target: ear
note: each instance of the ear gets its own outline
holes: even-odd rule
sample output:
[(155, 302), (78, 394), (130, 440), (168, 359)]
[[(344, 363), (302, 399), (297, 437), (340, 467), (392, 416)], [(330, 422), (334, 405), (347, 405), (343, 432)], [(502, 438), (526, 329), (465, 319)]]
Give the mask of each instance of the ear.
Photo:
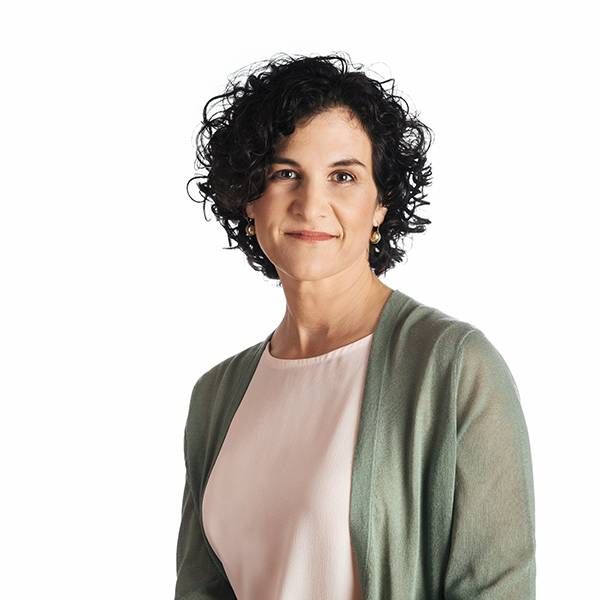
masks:
[(253, 212), (253, 208), (251, 204), (251, 203), (246, 204), (246, 205), (244, 210), (247, 217), (248, 218), (254, 218)]
[(377, 224), (381, 224), (383, 221), (387, 212), (388, 207), (378, 204), (374, 214), (374, 221), (376, 221), (377, 222), (372, 225), (376, 228)]

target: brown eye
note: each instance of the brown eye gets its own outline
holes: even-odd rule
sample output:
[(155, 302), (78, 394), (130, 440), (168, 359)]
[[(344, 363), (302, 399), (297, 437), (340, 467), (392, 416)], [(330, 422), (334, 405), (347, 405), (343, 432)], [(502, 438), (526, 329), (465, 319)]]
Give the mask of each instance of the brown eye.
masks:
[(354, 178), (350, 173), (346, 172), (339, 171), (334, 174), (336, 175), (347, 175), (350, 179), (345, 181), (341, 181), (337, 180), (341, 183), (349, 183), (354, 180)]
[(273, 179), (293, 179), (289, 177), (278, 177), (278, 174), (283, 173), (296, 173), (292, 170), (288, 169), (283, 169), (276, 171), (272, 174), (270, 178)]

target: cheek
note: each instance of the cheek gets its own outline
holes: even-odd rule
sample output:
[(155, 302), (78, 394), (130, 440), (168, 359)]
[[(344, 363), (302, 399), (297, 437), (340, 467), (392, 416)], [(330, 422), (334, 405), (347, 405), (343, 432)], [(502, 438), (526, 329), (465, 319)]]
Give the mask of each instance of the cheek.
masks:
[(347, 235), (352, 234), (354, 237), (366, 235), (370, 232), (372, 219), (370, 211), (355, 210), (339, 214), (340, 223), (342, 229)]
[(277, 209), (278, 203), (273, 202), (272, 198), (264, 196), (255, 202), (254, 209), (254, 218), (260, 225), (261, 230), (268, 231), (281, 219)]

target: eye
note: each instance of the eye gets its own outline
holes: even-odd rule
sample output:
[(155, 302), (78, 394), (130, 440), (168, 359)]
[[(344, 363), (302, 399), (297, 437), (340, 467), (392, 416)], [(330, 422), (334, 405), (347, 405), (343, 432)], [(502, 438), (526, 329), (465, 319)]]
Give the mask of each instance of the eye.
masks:
[(295, 173), (295, 171), (288, 169), (283, 169), (276, 171), (269, 177), (272, 179), (292, 179), (289, 177), (278, 177), (278, 174), (283, 173)]
[(346, 175), (350, 177), (350, 180), (342, 181), (340, 182), (343, 183), (349, 183), (354, 180), (354, 178), (350, 173), (341, 171), (338, 171), (334, 174), (337, 175)]

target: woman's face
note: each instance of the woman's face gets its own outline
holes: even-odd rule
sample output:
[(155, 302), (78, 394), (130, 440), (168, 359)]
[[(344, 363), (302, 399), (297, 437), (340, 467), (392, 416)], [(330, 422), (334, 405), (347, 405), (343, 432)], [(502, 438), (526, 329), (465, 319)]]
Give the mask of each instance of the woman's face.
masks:
[[(254, 219), (257, 239), (263, 251), (276, 268), (281, 279), (318, 280), (346, 271), (350, 273), (359, 269), (369, 269), (368, 259), (369, 239), (373, 228), (382, 222), (387, 208), (377, 205), (377, 191), (372, 172), (372, 149), (370, 139), (357, 120), (353, 120), (346, 109), (335, 108), (327, 111), (298, 126), (276, 149), (274, 160), (267, 170), (267, 184), (263, 195), (246, 206), (246, 215)], [(336, 236), (323, 241), (305, 241), (288, 233), (297, 230), (321, 231)], [(346, 164), (333, 164), (348, 159), (362, 163)]]

